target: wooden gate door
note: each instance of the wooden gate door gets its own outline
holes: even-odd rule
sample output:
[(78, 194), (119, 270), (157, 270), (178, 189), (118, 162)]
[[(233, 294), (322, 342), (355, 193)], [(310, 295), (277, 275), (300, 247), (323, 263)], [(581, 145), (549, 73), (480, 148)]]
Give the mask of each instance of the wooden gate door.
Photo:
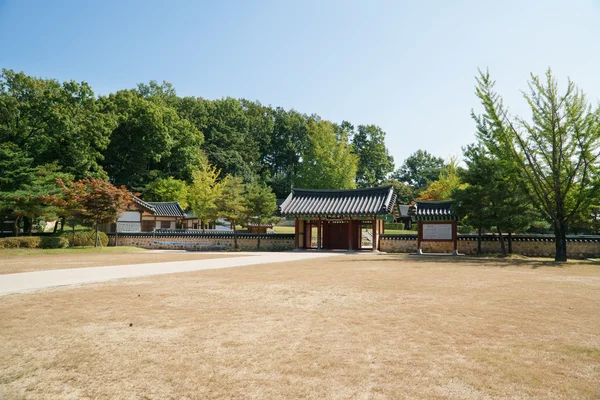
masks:
[(348, 249), (348, 224), (346, 221), (342, 222), (332, 221), (327, 221), (324, 225), (324, 249)]

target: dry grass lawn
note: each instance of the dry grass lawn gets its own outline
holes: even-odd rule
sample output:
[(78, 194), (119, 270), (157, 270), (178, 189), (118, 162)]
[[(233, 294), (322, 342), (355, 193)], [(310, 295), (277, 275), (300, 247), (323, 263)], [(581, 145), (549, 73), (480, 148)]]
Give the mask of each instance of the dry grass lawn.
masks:
[(89, 254), (82, 251), (80, 255), (75, 252), (70, 252), (63, 254), (45, 254), (35, 255), (35, 253), (28, 255), (13, 255), (0, 257), (0, 275), (23, 272), (27, 272), (58, 269), (121, 265), (177, 261), (197, 260), (219, 258), (227, 258), (240, 256), (235, 253), (225, 253), (220, 254), (196, 252), (174, 252), (144, 251), (140, 251), (124, 253), (113, 252), (97, 253)]
[(284, 264), (274, 264), (150, 277), (2, 297), (0, 301), (0, 399), (64, 399), (346, 398), (359, 399), (408, 398), (429, 399), (600, 399), (600, 266), (589, 264), (568, 264), (562, 267), (542, 262), (426, 258), (416, 259), (405, 256), (356, 254)]

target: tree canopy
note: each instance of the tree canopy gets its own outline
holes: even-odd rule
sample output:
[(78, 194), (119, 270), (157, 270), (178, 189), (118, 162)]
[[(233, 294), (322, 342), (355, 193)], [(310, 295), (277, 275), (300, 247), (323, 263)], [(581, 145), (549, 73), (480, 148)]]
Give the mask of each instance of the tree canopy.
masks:
[(532, 113), (531, 122), (519, 117), (511, 118), (503, 104), (501, 97), (495, 92), (494, 83), (488, 72), (480, 71), (475, 92), (481, 101), (484, 111), (481, 115), (472, 114), (477, 126), (478, 137), (491, 154), (504, 161), (523, 179), (524, 190), (529, 194), (532, 202), (547, 220), (552, 223), (556, 239), (556, 261), (567, 261), (566, 235), (570, 224), (582, 209), (588, 209), (600, 190), (600, 108), (593, 109), (588, 103), (584, 94), (569, 80), (564, 93), (559, 93), (557, 82), (549, 69), (544, 78), (531, 74), (528, 93), (523, 93)]
[(356, 187), (356, 176), (358, 165), (358, 157), (354, 152), (346, 131), (340, 129), (333, 123), (327, 121), (309, 122), (308, 133), (308, 144), (302, 155), (302, 161), (296, 182), (297, 187), (317, 189), (351, 189)]
[(419, 150), (407, 158), (399, 169), (391, 176), (398, 181), (407, 183), (417, 191), (420, 191), (433, 181), (437, 180), (445, 164), (443, 159), (432, 155), (426, 151)]

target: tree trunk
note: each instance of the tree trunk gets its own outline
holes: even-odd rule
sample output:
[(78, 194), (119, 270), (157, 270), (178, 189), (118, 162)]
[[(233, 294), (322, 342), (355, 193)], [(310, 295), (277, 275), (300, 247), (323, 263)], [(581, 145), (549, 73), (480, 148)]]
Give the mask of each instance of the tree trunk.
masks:
[(234, 236), (234, 249), (239, 249), (237, 237), (236, 223), (235, 220), (232, 220), (231, 222), (233, 230)]
[(64, 231), (64, 227), (66, 220), (65, 216), (61, 217), (60, 222), (61, 220), (61, 233), (65, 232)]
[(55, 223), (53, 230), (53, 234), (56, 234), (58, 228), (59, 220), (56, 220)]
[(566, 238), (567, 228), (567, 224), (565, 220), (560, 220), (555, 222), (554, 226), (556, 251), (555, 254), (555, 261), (562, 262), (567, 262), (567, 242)]
[(19, 236), (19, 226), (21, 218), (21, 216), (15, 216), (14, 225), (14, 236), (17, 237)]
[(23, 216), (24, 228), (24, 232), (22, 233), (26, 234), (31, 235), (32, 226), (32, 222), (31, 218), (25, 216), (24, 218)]
[(512, 234), (510, 231), (508, 234), (508, 254), (512, 254)]
[(504, 238), (502, 232), (498, 227), (497, 230), (497, 231), (499, 235), (499, 239), (501, 248), (502, 255), (505, 256), (507, 255), (506, 248), (504, 241)]
[(75, 234), (76, 220), (73, 216), (72, 225), (72, 238), (71, 247), (75, 247)]
[(260, 226), (257, 232), (258, 233), (257, 246), (257, 250), (260, 250), (261, 240)]
[(477, 254), (478, 256), (482, 254), (481, 246), (482, 232), (482, 227), (479, 227), (478, 229), (477, 246)]
[(95, 225), (95, 243), (94, 247), (98, 247), (99, 236), (98, 229), (98, 222), (96, 222)]

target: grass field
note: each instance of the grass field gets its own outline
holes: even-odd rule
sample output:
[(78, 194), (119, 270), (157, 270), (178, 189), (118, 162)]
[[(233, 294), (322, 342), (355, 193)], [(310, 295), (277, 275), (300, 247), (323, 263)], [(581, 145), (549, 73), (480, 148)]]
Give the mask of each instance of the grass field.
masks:
[(39, 399), (88, 398), (109, 399), (180, 398), (289, 398), (566, 399), (595, 399), (600, 397), (600, 266), (572, 263), (561, 266), (547, 261), (509, 260), (480, 260), (465, 258), (415, 258), (407, 256), (354, 254), (296, 263), (264, 265), (142, 278), (1, 297), (0, 306), (0, 399)]
[(209, 259), (239, 256), (237, 254), (227, 253), (220, 254), (196, 252), (172, 252), (150, 251), (138, 248), (125, 247), (85, 248), (47, 249), (0, 249), (0, 275), (14, 273), (58, 269), (134, 264)]

